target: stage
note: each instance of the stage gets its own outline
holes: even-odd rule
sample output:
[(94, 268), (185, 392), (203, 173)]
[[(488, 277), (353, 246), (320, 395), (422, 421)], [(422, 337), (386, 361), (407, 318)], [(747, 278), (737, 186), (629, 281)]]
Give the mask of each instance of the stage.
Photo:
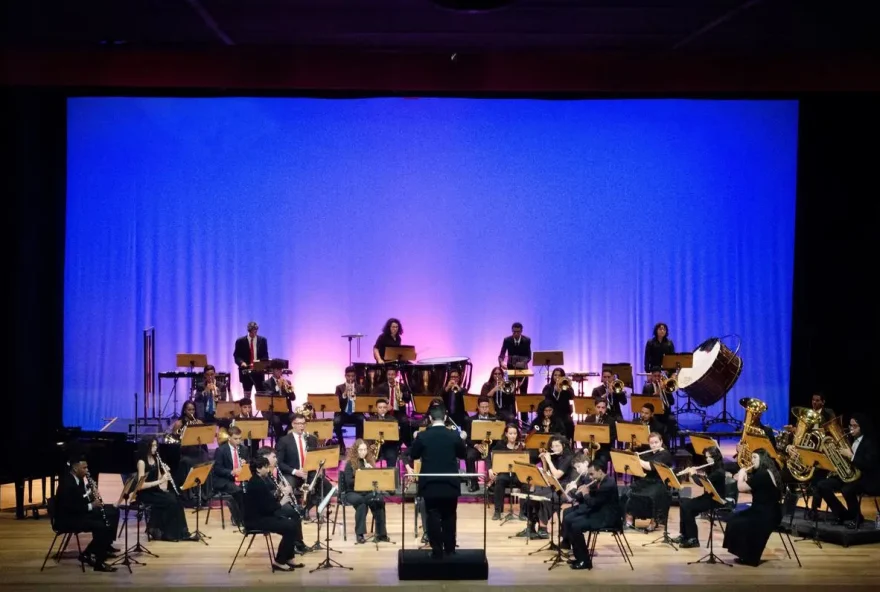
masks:
[[(163, 587), (234, 587), (307, 586), (311, 591), (356, 587), (359, 591), (391, 587), (403, 590), (462, 590), (488, 586), (523, 587), (558, 590), (581, 589), (586, 584), (618, 587), (695, 585), (726, 590), (764, 585), (793, 587), (820, 586), (824, 588), (876, 584), (880, 579), (879, 544), (845, 548), (824, 542), (821, 549), (808, 540), (796, 544), (803, 567), (786, 557), (778, 534), (772, 537), (764, 554), (764, 563), (757, 568), (734, 565), (686, 565), (706, 554), (706, 548), (673, 550), (665, 545), (642, 546), (656, 539), (661, 532), (627, 531), (634, 571), (624, 562), (610, 535), (600, 535), (593, 571), (573, 571), (563, 564), (548, 572), (546, 561), (555, 555), (548, 551), (529, 556), (547, 541), (507, 538), (526, 526), (516, 519), (503, 525), (496, 521), (488, 521), (487, 554), (489, 569), (488, 581), (399, 581), (397, 557), (405, 536), (406, 549), (418, 549), (419, 541), (413, 537), (413, 505), (407, 503), (404, 532), (399, 504), (387, 505), (389, 536), (398, 544), (356, 545), (353, 530), (353, 513), (348, 511), (348, 541), (342, 541), (342, 514), (331, 546), (343, 552), (330, 557), (353, 570), (339, 569), (309, 573), (326, 555), (315, 551), (299, 559), (306, 567), (293, 573), (270, 572), (264, 543), (258, 537), (247, 557), (240, 556), (231, 575), (227, 573), (242, 536), (228, 525), (221, 530), (219, 515), (212, 511), (211, 522), (201, 530), (210, 537), (208, 546), (194, 542), (176, 543), (151, 541), (145, 545), (160, 557), (138, 556), (146, 565), (111, 573), (94, 573), (89, 567), (83, 575), (71, 549), (59, 565), (50, 560), (42, 574), (39, 569), (53, 536), (44, 511), (40, 520), (16, 520), (9, 512), (0, 513), (0, 569), (5, 589), (32, 587), (63, 586), (69, 590), (113, 586), (154, 590)], [(483, 542), (483, 510), (480, 503), (462, 503), (459, 512), (459, 544), (462, 549), (479, 549)], [(117, 499), (119, 486), (111, 474), (101, 478), (101, 492), (105, 500)], [(722, 536), (716, 528), (715, 552), (728, 563), (733, 559), (720, 547)], [(677, 536), (678, 508), (673, 506), (670, 513), (670, 535)], [(316, 538), (316, 524), (304, 525), (306, 544), (313, 544)], [(707, 542), (708, 522), (699, 520), (701, 542)], [(135, 524), (132, 518), (129, 531), (130, 545), (134, 541)], [(191, 529), (195, 524), (194, 514), (186, 511)], [(9, 500), (9, 487), (3, 487), (4, 500)]]

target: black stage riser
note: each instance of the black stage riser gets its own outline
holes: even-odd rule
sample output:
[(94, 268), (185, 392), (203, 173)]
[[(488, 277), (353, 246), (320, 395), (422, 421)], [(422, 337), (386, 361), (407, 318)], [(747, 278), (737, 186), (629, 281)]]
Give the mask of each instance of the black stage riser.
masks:
[[(824, 542), (840, 545), (846, 547), (865, 544), (880, 543), (880, 530), (875, 528), (873, 522), (863, 523), (858, 530), (847, 529), (844, 525), (832, 525), (819, 521), (818, 526), (818, 540)], [(792, 536), (797, 536), (813, 538), (815, 522), (795, 518), (791, 530)], [(807, 544), (802, 542), (798, 545)]]
[(438, 559), (431, 558), (431, 551), (421, 550), (400, 550), (398, 554), (398, 570), (399, 580), (488, 580), (488, 563), (484, 550), (480, 549), (457, 549), (455, 554)]

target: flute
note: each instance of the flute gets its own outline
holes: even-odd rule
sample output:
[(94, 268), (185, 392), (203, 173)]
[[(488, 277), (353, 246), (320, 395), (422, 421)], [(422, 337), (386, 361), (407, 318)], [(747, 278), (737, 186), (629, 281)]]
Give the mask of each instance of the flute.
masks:
[(687, 468), (675, 474), (676, 476), (677, 477), (682, 475), (688, 472), (692, 469), (695, 471), (698, 470), (711, 466), (715, 463), (709, 462), (705, 464), (700, 466)]

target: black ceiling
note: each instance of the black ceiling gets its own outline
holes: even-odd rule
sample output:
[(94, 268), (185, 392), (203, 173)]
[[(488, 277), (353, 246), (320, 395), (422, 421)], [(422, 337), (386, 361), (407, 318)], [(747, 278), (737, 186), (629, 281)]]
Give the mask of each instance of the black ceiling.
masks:
[(875, 53), (880, 44), (873, 28), (878, 24), (878, 10), (871, 1), (767, 0), (511, 0), (507, 7), (478, 13), (452, 10), (438, 6), (435, 2), (468, 2), (464, 0), (21, 0), (7, 1), (3, 45), (8, 48), (78, 48), (105, 45), (142, 48), (244, 46), (329, 47), (371, 50), (520, 50), (649, 53), (798, 54)]

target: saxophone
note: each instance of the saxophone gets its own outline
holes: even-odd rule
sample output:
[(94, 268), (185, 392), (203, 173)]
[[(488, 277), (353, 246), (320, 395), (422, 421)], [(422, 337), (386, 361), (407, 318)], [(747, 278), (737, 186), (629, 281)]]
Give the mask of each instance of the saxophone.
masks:
[(401, 410), (405, 408), (405, 403), (404, 405), (403, 397), (399, 382), (397, 382), (394, 387), (394, 391), (395, 405), (397, 409)]
[(834, 474), (842, 481), (846, 483), (851, 483), (861, 478), (861, 471), (847, 458), (841, 454), (841, 449), (850, 449), (846, 436), (840, 422), (839, 415), (822, 426), (827, 435), (821, 439), (820, 449), (828, 458), (835, 468)]

